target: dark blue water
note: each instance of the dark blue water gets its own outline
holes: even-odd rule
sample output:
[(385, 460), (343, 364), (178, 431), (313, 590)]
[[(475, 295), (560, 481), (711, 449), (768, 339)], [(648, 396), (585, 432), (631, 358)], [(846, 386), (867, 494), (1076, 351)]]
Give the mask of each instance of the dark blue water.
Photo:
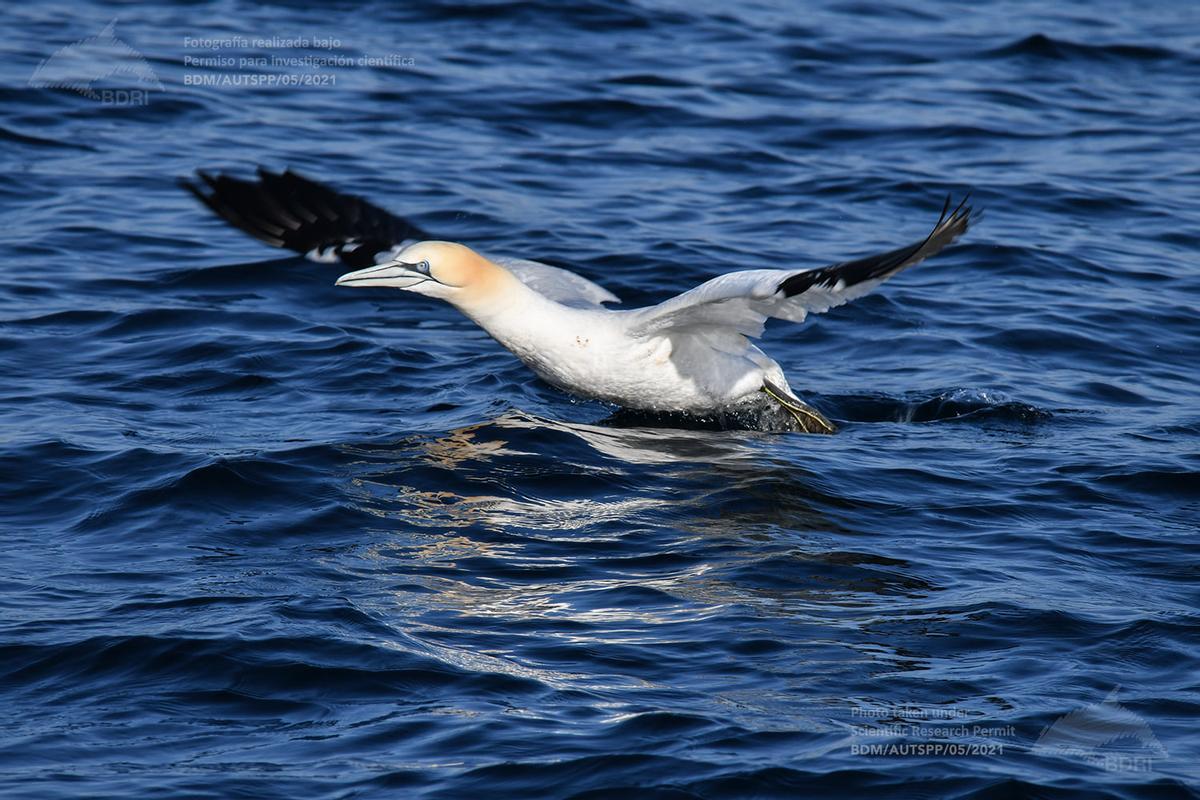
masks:
[[(215, 1), (7, 6), (0, 64), (0, 696), (0, 795), (7, 797), (820, 797), (1196, 796), (1200, 778), (1199, 327), (1200, 15), (1193, 4), (832, 4), (663, 2), (330, 3)], [(815, 266), (900, 245), (926, 233), (946, 193), (971, 190), (986, 216), (961, 244), (855, 303), (799, 325), (773, 325), (764, 344), (803, 394), (843, 426), (835, 437), (632, 428), (603, 424), (611, 409), (552, 391), (450, 307), (394, 291), (333, 289), (337, 269), (279, 255), (214, 219), (174, 184), (197, 167), (248, 172), (257, 164), (294, 168), (407, 215), (440, 237), (570, 265), (636, 304), (656, 301), (732, 268)], [(60, 48), (101, 33), (116, 16), (116, 27), (66, 65), (98, 80), (73, 91), (30, 78)], [(351, 66), (237, 65), (237, 58), (347, 57)], [(146, 60), (110, 76), (113, 37)], [(232, 57), (234, 66), (195, 66), (194, 58)]]

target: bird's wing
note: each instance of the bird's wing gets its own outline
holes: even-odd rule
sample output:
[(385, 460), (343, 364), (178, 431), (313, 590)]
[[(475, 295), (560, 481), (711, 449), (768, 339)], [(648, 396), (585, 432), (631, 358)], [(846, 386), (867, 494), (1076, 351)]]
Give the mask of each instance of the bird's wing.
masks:
[[(255, 181), (197, 171), (196, 181), (182, 180), (181, 185), (229, 224), (272, 246), (291, 250), (321, 262), (339, 262), (356, 269), (385, 262), (410, 243), (433, 238), (418, 226), (359, 197), (346, 194), (288, 170), (278, 174), (260, 167)], [(619, 302), (617, 297), (600, 286), (568, 270), (528, 260), (511, 258), (492, 258), (516, 274), (519, 279), (545, 296), (567, 305), (598, 307), (604, 302)]]
[(197, 181), (180, 180), (180, 184), (226, 222), (270, 245), (304, 254), (318, 261), (339, 261), (351, 267), (365, 267), (374, 264), (378, 256), (408, 241), (432, 238), (419, 227), (357, 196), (345, 194), (289, 170), (278, 174), (259, 167), (257, 182), (197, 171)]
[(736, 332), (744, 337), (758, 338), (762, 335), (766, 319), (773, 317), (799, 322), (810, 312), (820, 313), (868, 293), (889, 277), (939, 252), (967, 230), (972, 215), (965, 199), (951, 212), (948, 197), (940, 218), (928, 236), (918, 242), (887, 252), (820, 268), (804, 270), (748, 270), (721, 275), (658, 305), (636, 311), (630, 329), (634, 335), (646, 336), (685, 331), (728, 334)]
[(603, 287), (569, 270), (530, 260), (504, 257), (488, 256), (491, 260), (512, 272), (526, 285), (548, 298), (568, 306), (600, 308), (605, 302), (620, 302), (618, 297)]

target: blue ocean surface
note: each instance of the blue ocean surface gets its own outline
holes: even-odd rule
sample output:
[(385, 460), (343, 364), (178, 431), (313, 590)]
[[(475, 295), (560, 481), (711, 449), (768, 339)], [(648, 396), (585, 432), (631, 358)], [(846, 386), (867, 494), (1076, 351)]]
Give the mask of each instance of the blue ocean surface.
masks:
[[(376, 798), (1197, 797), (1200, 783), (1200, 7), (1193, 3), (708, 2), (704, 0), (445, 0), (416, 4), (218, 0), (88, 3), (7, 4), (0, 67), (0, 782), (2, 798)], [(395, 290), (333, 288), (339, 269), (271, 249), (220, 222), (176, 184), (199, 168), (250, 176), (257, 165), (296, 170), (404, 215), (441, 238), (569, 266), (635, 305), (654, 303), (731, 269), (814, 267), (903, 245), (926, 234), (947, 194), (971, 196), (984, 215), (960, 243), (855, 302), (797, 324), (772, 322), (763, 343), (801, 395), (842, 426), (835, 436), (689, 430), (614, 422), (611, 408), (552, 390), (451, 307)]]

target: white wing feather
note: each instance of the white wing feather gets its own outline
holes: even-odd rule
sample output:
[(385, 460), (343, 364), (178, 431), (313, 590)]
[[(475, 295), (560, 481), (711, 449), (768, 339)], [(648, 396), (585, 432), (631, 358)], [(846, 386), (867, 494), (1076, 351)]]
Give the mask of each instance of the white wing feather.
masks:
[(523, 283), (548, 298), (568, 306), (587, 308), (601, 308), (604, 302), (621, 302), (616, 295), (597, 284), (571, 271), (538, 262), (522, 259), (489, 256), (491, 260), (513, 272)]
[(691, 328), (730, 328), (747, 337), (757, 338), (762, 335), (766, 319), (771, 316), (780, 302), (777, 289), (787, 271), (779, 270), (748, 270), (721, 275), (658, 305), (637, 311), (640, 317), (631, 328), (634, 334), (643, 336), (662, 332), (669, 329), (680, 330)]
[(658, 305), (633, 312), (639, 316), (630, 328), (633, 334), (647, 337), (665, 333), (717, 328), (754, 338), (761, 337), (767, 319), (772, 317), (797, 322), (803, 321), (809, 313), (820, 313), (864, 295), (895, 274), (935, 254), (967, 230), (971, 211), (964, 201), (950, 214), (948, 199), (937, 224), (924, 240), (893, 251), (821, 268), (800, 270), (747, 270), (721, 275)]

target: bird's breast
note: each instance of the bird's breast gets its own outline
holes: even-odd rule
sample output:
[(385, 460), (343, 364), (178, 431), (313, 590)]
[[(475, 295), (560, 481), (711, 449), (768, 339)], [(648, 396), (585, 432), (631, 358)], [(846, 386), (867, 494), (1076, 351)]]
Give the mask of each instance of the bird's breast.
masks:
[(546, 382), (572, 394), (631, 408), (654, 410), (690, 410), (710, 408), (728, 402), (730, 393), (742, 392), (741, 383), (747, 383), (747, 371), (759, 371), (745, 359), (694, 347), (679, 348), (671, 336), (639, 337), (629, 335), (623, 313), (604, 310), (576, 309), (559, 306), (536, 313), (514, 315), (502, 324), (484, 324), (488, 332)]

